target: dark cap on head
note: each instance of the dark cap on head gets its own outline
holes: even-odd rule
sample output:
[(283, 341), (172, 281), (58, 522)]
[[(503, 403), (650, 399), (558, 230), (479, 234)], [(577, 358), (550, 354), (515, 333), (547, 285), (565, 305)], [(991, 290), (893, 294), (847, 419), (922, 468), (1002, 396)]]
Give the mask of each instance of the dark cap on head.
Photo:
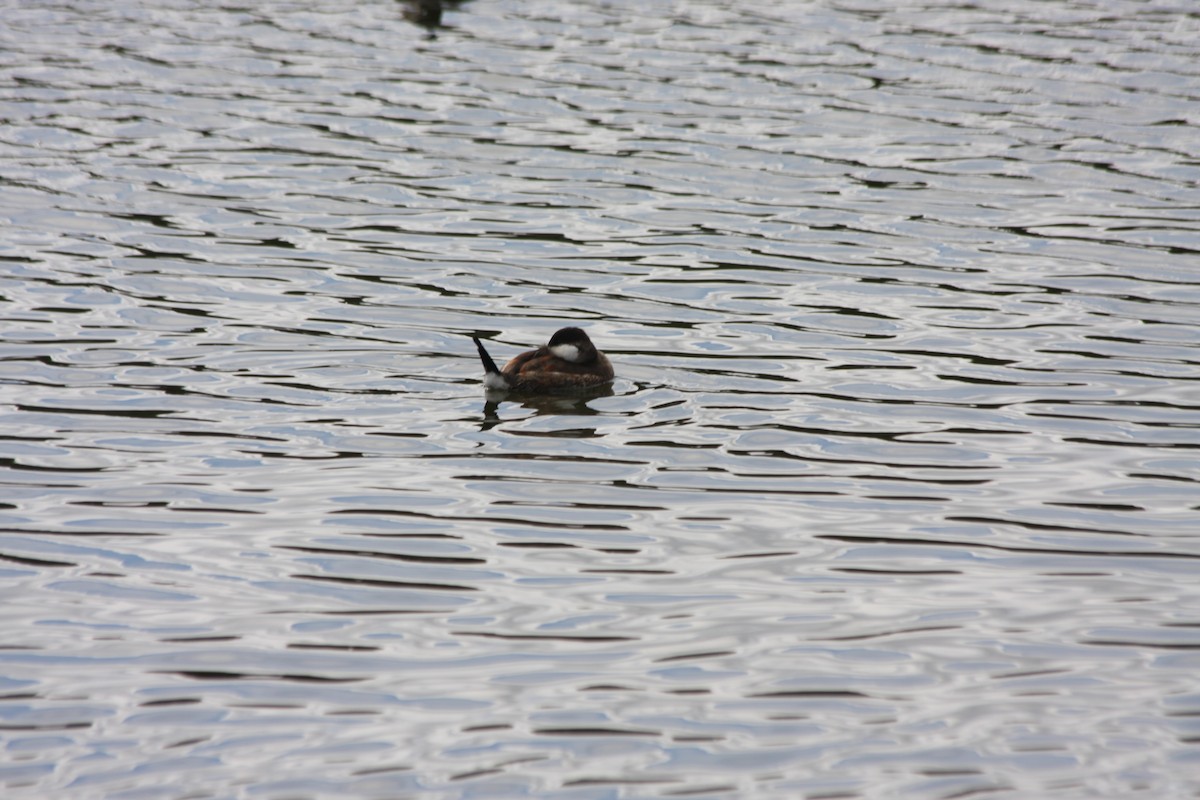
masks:
[(577, 327), (571, 326), (562, 328), (555, 332), (548, 342), (548, 346), (553, 346), (561, 344), (575, 344), (583, 342), (591, 342), (585, 331)]

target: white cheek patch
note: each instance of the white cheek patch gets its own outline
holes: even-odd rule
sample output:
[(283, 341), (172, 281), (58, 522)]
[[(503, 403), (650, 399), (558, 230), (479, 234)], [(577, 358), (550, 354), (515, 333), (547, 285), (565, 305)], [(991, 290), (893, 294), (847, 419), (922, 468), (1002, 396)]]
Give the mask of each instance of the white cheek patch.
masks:
[(501, 373), (487, 373), (484, 377), (484, 384), (488, 390), (506, 390), (510, 388), (507, 380)]
[(577, 363), (580, 359), (580, 352), (577, 346), (570, 344), (559, 344), (549, 348), (554, 355), (559, 358), (572, 363)]

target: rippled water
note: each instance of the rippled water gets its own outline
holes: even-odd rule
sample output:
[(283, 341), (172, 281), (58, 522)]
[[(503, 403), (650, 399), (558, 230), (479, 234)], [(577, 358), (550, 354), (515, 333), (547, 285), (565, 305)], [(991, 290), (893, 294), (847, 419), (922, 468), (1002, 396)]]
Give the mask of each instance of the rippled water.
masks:
[[(1200, 792), (1200, 11), (1174, 2), (774, 3), (474, 0), (432, 13), (392, 2), (230, 3), (7, 2), (0, 10), (0, 451), (0, 784), (6, 798), (958, 798), (1175, 798)], [(486, 404), (472, 334), (501, 359), (539, 343), (566, 321), (584, 325), (618, 367), (611, 395)]]

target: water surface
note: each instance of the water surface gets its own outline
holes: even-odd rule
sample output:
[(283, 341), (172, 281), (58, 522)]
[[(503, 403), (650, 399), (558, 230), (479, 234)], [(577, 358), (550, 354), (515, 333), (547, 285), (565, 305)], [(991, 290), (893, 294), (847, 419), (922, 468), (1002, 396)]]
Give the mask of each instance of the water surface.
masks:
[[(946, 4), (475, 1), (444, 6), (440, 22), (400, 3), (109, 4), (63, 0), (0, 9), (0, 614), (0, 781), (5, 797), (106, 798), (1170, 798), (1200, 793), (1200, 136), (1200, 15), (1186, 3), (1009, 3), (1005, 9)], [(570, 323), (583, 325), (619, 369), (611, 394), (487, 403), (471, 334), (505, 359)]]

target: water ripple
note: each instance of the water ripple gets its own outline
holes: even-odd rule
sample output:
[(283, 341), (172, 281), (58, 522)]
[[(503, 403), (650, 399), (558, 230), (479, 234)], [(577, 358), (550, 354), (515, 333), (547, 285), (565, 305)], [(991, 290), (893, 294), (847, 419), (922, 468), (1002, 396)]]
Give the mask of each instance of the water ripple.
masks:
[[(414, 1), (371, 5), (97, 6), (72, 1), (0, 11), (0, 218), (0, 572), (10, 634), (0, 652), (0, 725), (10, 759), (0, 770), (6, 798), (237, 795), (636, 797), (1170, 797), (1194, 794), (1197, 524), (1198, 350), (1196, 70), (1199, 16), (1182, 6), (1128, 2), (866, 8), (777, 5)], [(619, 367), (612, 390), (580, 398), (485, 400), (472, 334), (503, 358), (540, 343), (566, 322), (584, 325)]]

